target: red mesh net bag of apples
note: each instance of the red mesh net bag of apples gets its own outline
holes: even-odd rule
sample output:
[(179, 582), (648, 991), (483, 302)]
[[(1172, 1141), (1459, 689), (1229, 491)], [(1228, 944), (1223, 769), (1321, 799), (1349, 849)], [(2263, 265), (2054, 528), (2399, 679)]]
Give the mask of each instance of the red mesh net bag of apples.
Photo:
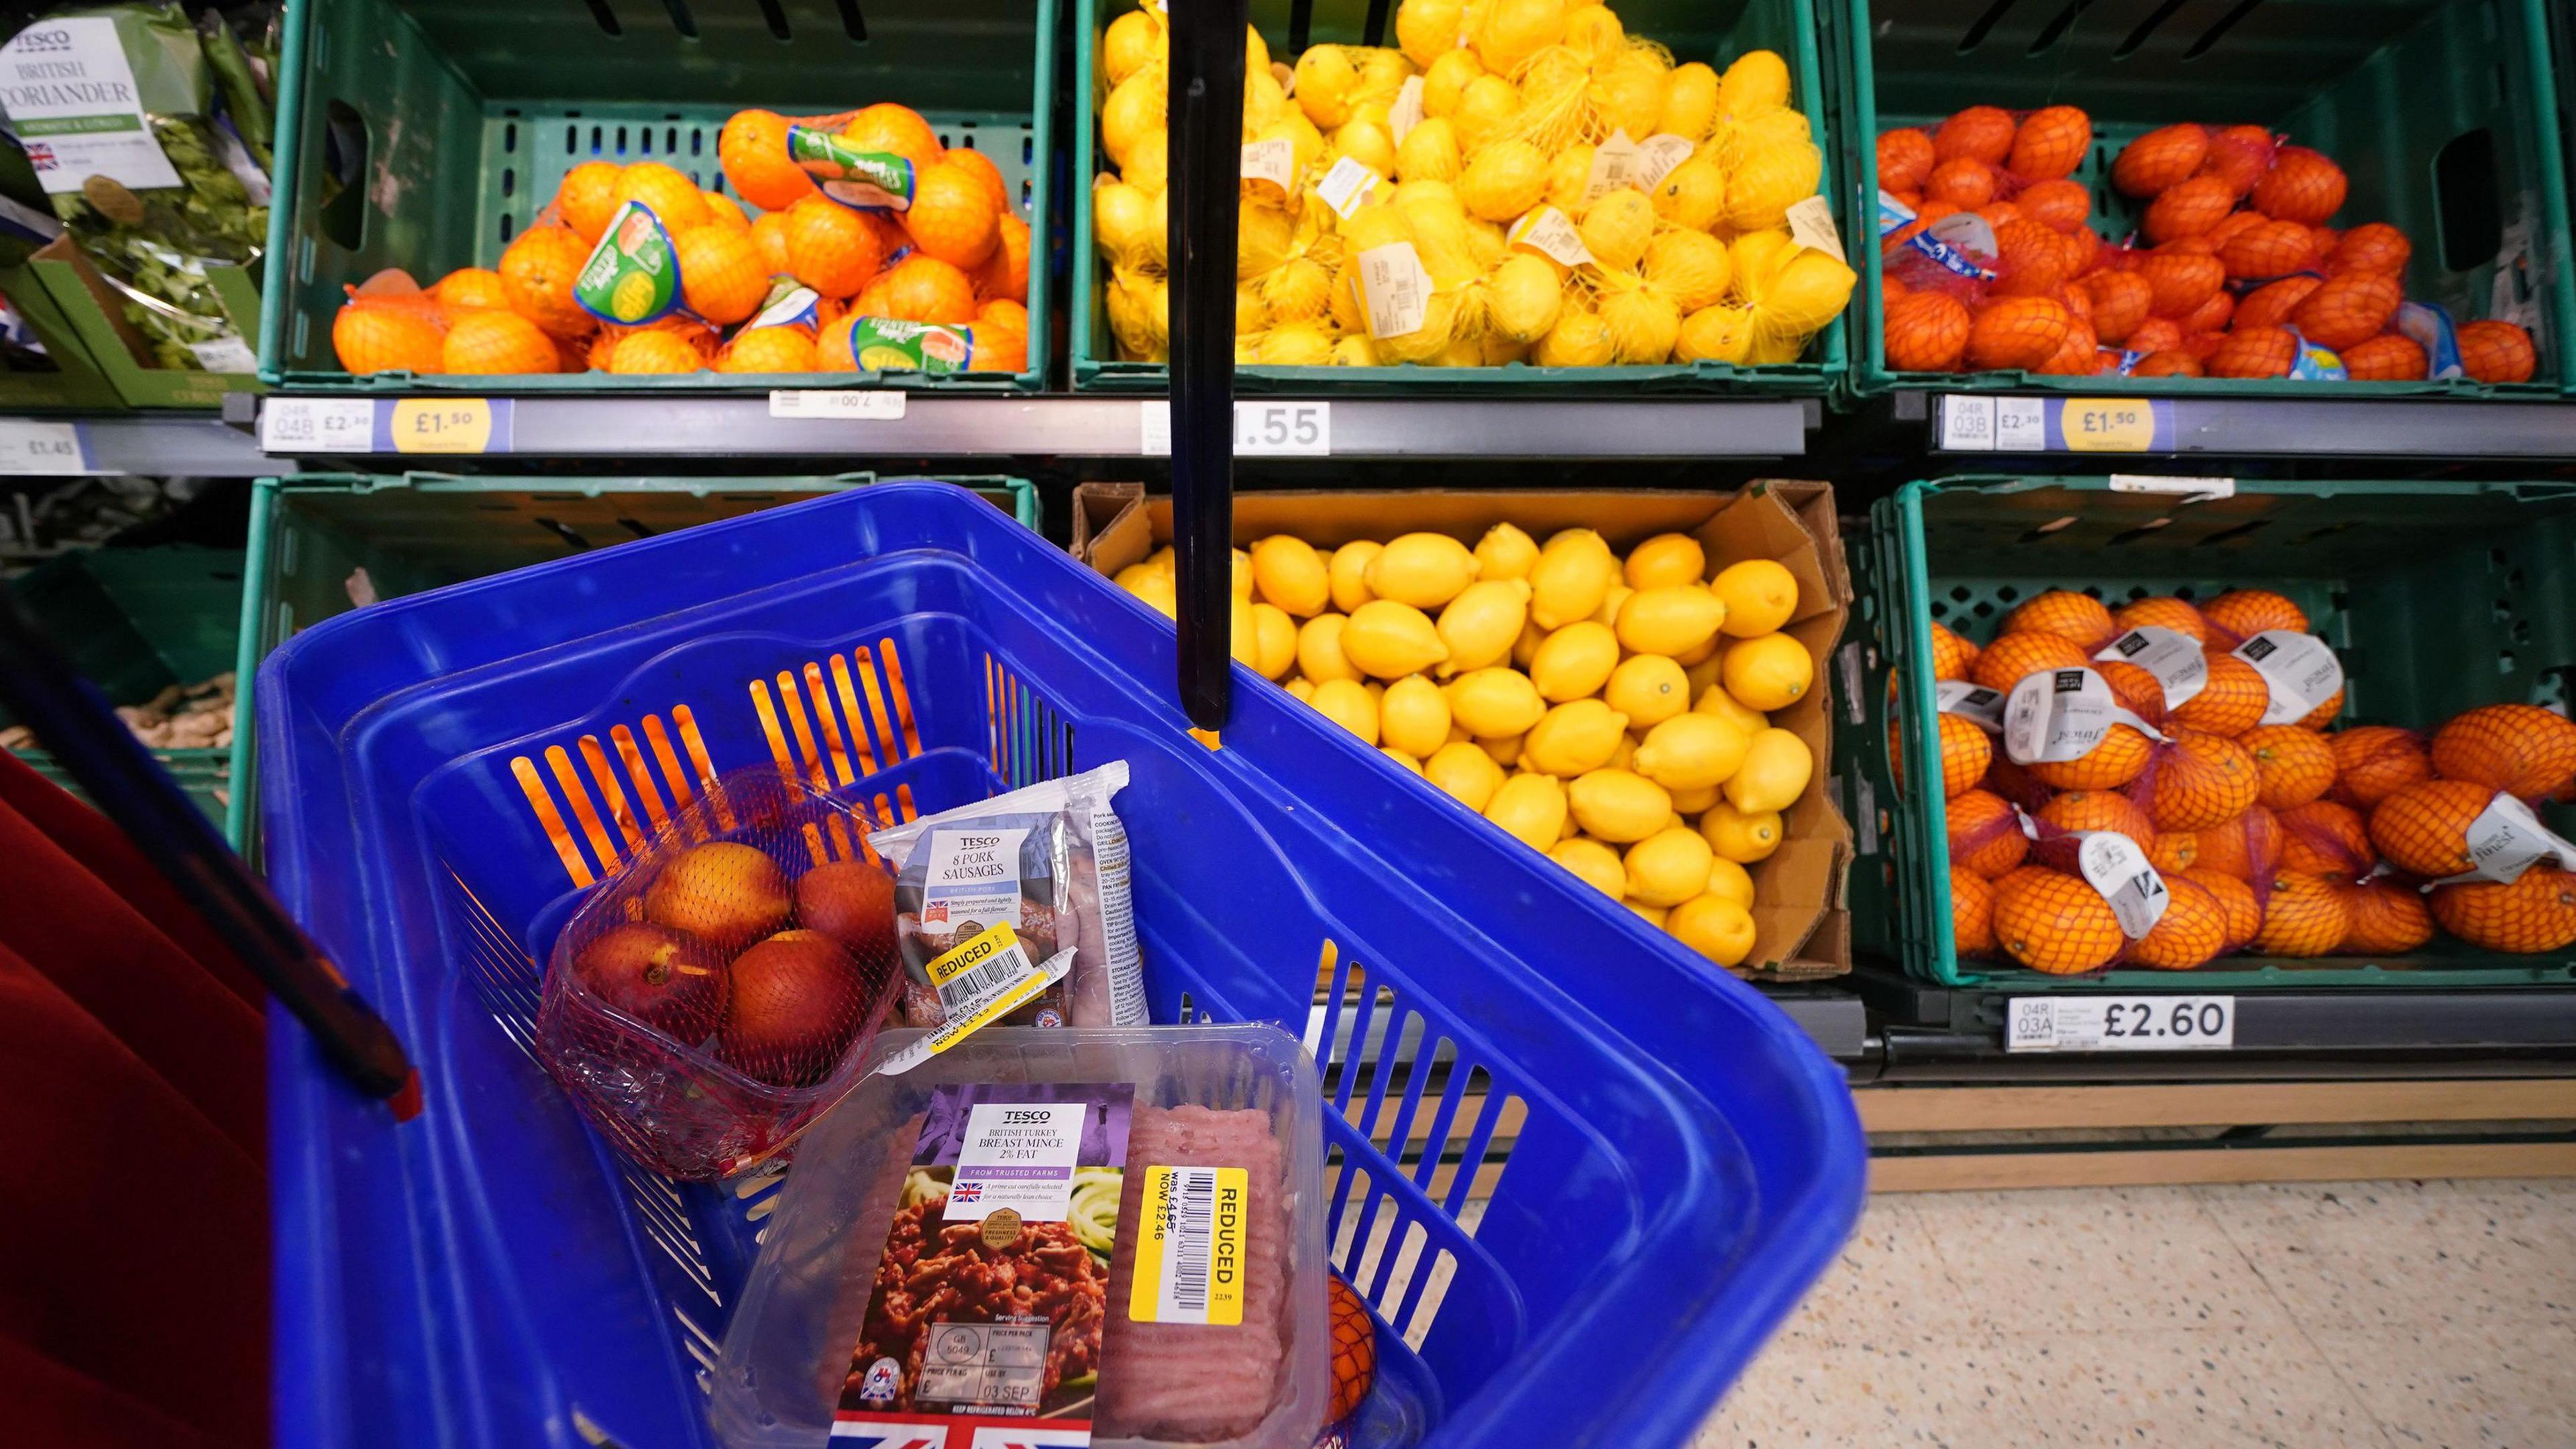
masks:
[(865, 833), (877, 823), (821, 790), (770, 770), (745, 770), (724, 776), (667, 821), (650, 845), (579, 908), (553, 945), (545, 977), (535, 1039), (540, 1059), (596, 1127), (637, 1160), (675, 1179), (702, 1180), (731, 1175), (771, 1157), (860, 1081), (865, 1049), (901, 992), (892, 875), (865, 849)]

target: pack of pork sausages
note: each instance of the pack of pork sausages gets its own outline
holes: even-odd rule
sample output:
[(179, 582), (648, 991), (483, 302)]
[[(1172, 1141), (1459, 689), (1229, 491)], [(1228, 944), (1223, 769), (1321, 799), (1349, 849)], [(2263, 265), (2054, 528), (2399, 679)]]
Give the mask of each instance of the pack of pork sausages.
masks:
[[(828, 1443), (919, 1443), (958, 1449), (1008, 1441), (1118, 1449), (1221, 1445), (1231, 1449), (1308, 1449), (1325, 1423), (1330, 1387), (1320, 1098), (1315, 1065), (1296, 1039), (1271, 1026), (985, 1029), (900, 1076), (873, 1076), (801, 1142), (716, 1364), (710, 1415), (728, 1449), (820, 1449)], [(920, 1033), (888, 1030), (872, 1050), (890, 1056)]]

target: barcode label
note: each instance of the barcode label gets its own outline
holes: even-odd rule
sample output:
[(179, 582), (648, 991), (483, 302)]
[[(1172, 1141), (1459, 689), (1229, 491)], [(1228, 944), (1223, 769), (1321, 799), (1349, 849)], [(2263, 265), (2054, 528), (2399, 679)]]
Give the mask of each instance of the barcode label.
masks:
[(1178, 1312), (1204, 1322), (1208, 1304), (1208, 1279), (1215, 1200), (1215, 1172), (1203, 1169), (1180, 1172), (1170, 1271), (1172, 1300)]
[(990, 960), (942, 983), (938, 990), (944, 1012), (955, 1012), (984, 993), (995, 990), (1027, 974), (1029, 965), (1025, 954), (1013, 947)]
[(1242, 1323), (1249, 1188), (1247, 1169), (1156, 1166), (1145, 1168), (1135, 1273), (1129, 1308), (1131, 1321), (1237, 1326)]

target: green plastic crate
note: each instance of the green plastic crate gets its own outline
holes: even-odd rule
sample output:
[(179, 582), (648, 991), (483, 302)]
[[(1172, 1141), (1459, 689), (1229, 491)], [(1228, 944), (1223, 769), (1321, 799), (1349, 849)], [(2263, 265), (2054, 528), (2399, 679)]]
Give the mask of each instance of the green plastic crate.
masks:
[[(1926, 0), (1880, 7), (1886, 18), (1874, 21), (1868, 0), (1833, 0), (1848, 4), (1847, 167), (1854, 215), (1874, 216), (1878, 189), (1874, 138), (1886, 128), (1934, 122), (1973, 103), (2023, 110), (2060, 102), (2085, 108), (2096, 127), (2093, 155), (2075, 177), (2095, 188), (2095, 229), (2116, 242), (2144, 209), (2108, 186), (2110, 163), (2126, 140), (2167, 123), (2262, 124), (2338, 161), (2352, 183), (2335, 226), (2387, 220), (2406, 231), (2416, 250), (2406, 281), (2409, 299), (2441, 304), (2462, 322), (2491, 315), (2497, 269), (2517, 229), (2528, 238), (2526, 261), (2506, 283), (2526, 291), (2540, 367), (2529, 384), (2041, 376), (2028, 372), (1916, 373), (1890, 371), (1883, 360), (1884, 307), (1876, 248), (1860, 243), (1854, 383), (1865, 395), (1902, 387), (2195, 396), (2448, 397), (2500, 399), (2554, 397), (2574, 378), (2564, 353), (2576, 336), (2576, 275), (2570, 272), (2568, 185), (2545, 8), (2565, 0), (2356, 0), (2225, 7), (2126, 0), (2106, 5), (2010, 6), (1983, 0)], [(2491, 203), (2506, 250), (2481, 249), (2472, 214)], [(2441, 171), (2462, 178), (2447, 196), (2460, 226), (2446, 234)]]
[[(2443, 936), (2408, 957), (2299, 960), (2229, 956), (2188, 972), (2120, 968), (2089, 978), (2052, 977), (1996, 962), (1959, 960), (1951, 934), (1946, 813), (1937, 793), (1896, 787), (1888, 755), (1889, 676), (1902, 678), (1904, 759), (1936, 758), (1930, 625), (1937, 621), (1982, 645), (2016, 601), (2050, 588), (2075, 588), (2115, 606), (2155, 593), (2205, 599), (2234, 586), (2272, 588), (2298, 601), (2348, 670), (2345, 722), (2429, 727), (2478, 704), (2521, 701), (2567, 710), (2576, 698), (2576, 483), (2238, 481), (2233, 498), (2192, 503), (2174, 495), (2114, 491), (2107, 479), (1975, 477), (1909, 483), (1873, 506), (1868, 534), (1852, 548), (1860, 625), (1841, 662), (1845, 716), (1834, 733), (1836, 762), (1858, 838), (1850, 892), (1857, 945), (1935, 983), (2016, 990), (2239, 991), (2315, 986), (2434, 987), (2576, 981), (2576, 948), (2532, 957), (2488, 953)], [(2576, 827), (2576, 807), (2548, 812), (2561, 833)]]
[[(975, 391), (1039, 390), (1051, 339), (1048, 268), (1056, 0), (670, 0), (551, 0), (539, 6), (499, 0), (305, 0), (289, 9), (284, 41), (270, 254), (288, 261), (268, 287), (261, 327), (262, 378), (303, 391), (638, 392), (758, 393), (774, 388), (876, 386)], [(426, 287), (457, 266), (495, 266), (505, 245), (549, 203), (565, 171), (586, 160), (665, 161), (710, 190), (727, 191), (716, 155), (722, 122), (746, 106), (805, 116), (850, 110), (884, 100), (920, 109), (949, 146), (971, 146), (994, 161), (1032, 229), (1029, 364), (1021, 373), (900, 373), (466, 376), (350, 375), (338, 367), (329, 328), (348, 287), (387, 267), (403, 267)], [(365, 135), (366, 169), (354, 188), (326, 201), (326, 134)]]
[[(238, 713), (247, 722), (253, 682), (260, 660), (298, 630), (351, 609), (359, 571), (376, 599), (384, 599), (435, 588), (875, 482), (874, 474), (792, 477), (502, 477), (414, 473), (398, 475), (314, 474), (258, 480), (250, 504), (246, 588), (238, 601)], [(253, 732), (245, 728), (235, 735), (230, 770), (244, 786), (232, 793), (226, 833), (246, 849), (255, 820)], [(982, 475), (946, 479), (975, 490), (1033, 531), (1042, 523), (1036, 487), (1026, 479)]]
[(0, 268), (0, 292), (15, 307), (55, 365), (52, 371), (0, 371), (0, 409), (12, 413), (34, 410), (119, 410), (125, 403), (90, 354), (87, 347), (30, 265)]
[[(1807, 357), (1795, 363), (1746, 368), (1715, 362), (1594, 368), (1548, 368), (1516, 363), (1497, 368), (1442, 368), (1411, 364), (1372, 368), (1238, 366), (1234, 375), (1238, 393), (1369, 394), (1580, 392), (1823, 395), (1838, 388), (1847, 371), (1846, 321), (1839, 317), (1811, 342)], [(1791, 69), (1793, 103), (1803, 109), (1825, 160), (1820, 192), (1832, 203), (1843, 197), (1841, 159), (1830, 120), (1814, 0), (1620, 0), (1615, 9), (1629, 34), (1661, 42), (1680, 63), (1699, 59), (1720, 69), (1743, 51), (1768, 48), (1781, 54)], [(1070, 352), (1074, 388), (1085, 391), (1163, 394), (1170, 389), (1166, 364), (1119, 361), (1101, 300), (1107, 270), (1094, 251), (1088, 184), (1106, 165), (1098, 150), (1096, 54), (1102, 30), (1131, 6), (1128, 0), (1075, 0), (1078, 117), (1072, 177), (1086, 192), (1073, 202)], [(1251, 21), (1279, 61), (1288, 62), (1309, 43), (1394, 45), (1394, 0), (1251, 0)], [(1847, 205), (1833, 206), (1846, 241), (1854, 234)]]
[[(116, 704), (139, 704), (173, 684), (193, 684), (234, 668), (246, 561), (243, 551), (167, 546), (86, 550), (52, 559), (11, 583), (18, 601), (68, 655), (76, 669)], [(224, 818), (230, 749), (154, 749), (153, 754), (212, 819)], [(18, 753), (41, 774), (79, 793), (48, 751), (37, 749)]]

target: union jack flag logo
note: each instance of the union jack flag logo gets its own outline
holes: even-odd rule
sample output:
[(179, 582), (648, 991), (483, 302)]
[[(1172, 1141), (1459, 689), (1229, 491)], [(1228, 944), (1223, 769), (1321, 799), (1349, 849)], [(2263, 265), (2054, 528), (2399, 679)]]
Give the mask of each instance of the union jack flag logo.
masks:
[(981, 1183), (968, 1182), (954, 1185), (951, 1192), (951, 1201), (958, 1203), (971, 1204), (979, 1201), (982, 1195)]

